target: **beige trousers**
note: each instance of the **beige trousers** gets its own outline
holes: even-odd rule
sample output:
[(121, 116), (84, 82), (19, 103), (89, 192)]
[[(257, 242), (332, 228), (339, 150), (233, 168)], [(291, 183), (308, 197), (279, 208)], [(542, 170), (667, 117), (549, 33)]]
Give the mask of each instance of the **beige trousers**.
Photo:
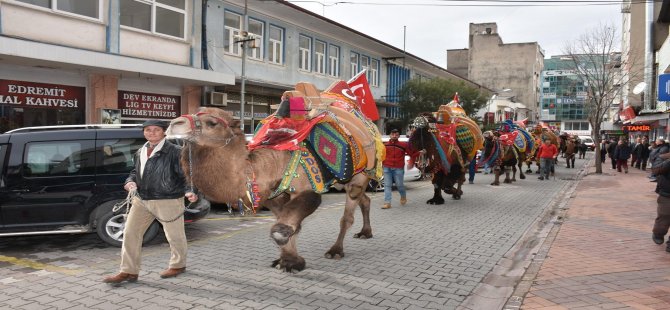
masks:
[[(141, 255), (143, 236), (146, 231), (155, 218), (152, 213), (160, 219), (168, 221), (173, 219), (184, 212), (184, 198), (159, 200), (143, 200), (136, 197), (133, 201), (129, 214), (126, 220), (121, 255), (120, 272), (132, 274), (139, 274), (141, 261)], [(165, 234), (170, 246), (171, 254), (169, 264), (169, 268), (181, 268), (186, 266), (187, 243), (184, 226), (184, 219), (183, 216), (172, 222), (162, 223)]]

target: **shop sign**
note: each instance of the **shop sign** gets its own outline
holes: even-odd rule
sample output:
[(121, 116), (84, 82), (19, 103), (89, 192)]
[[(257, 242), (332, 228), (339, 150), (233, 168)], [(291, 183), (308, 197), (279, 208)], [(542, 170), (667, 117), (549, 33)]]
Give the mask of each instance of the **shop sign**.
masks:
[(668, 74), (660, 74), (658, 78), (658, 100), (661, 101), (670, 101), (670, 73)]
[(85, 107), (85, 87), (80, 87), (54, 84), (38, 83), (22, 81), (4, 80), (0, 79), (0, 103), (17, 107), (38, 108), (65, 109), (80, 109)]
[(136, 92), (118, 90), (118, 107), (121, 111), (121, 116), (125, 118), (145, 118), (168, 119), (176, 118), (180, 115), (181, 107), (181, 96)]
[(634, 132), (649, 131), (651, 130), (651, 126), (647, 125), (625, 125), (621, 127), (624, 132)]

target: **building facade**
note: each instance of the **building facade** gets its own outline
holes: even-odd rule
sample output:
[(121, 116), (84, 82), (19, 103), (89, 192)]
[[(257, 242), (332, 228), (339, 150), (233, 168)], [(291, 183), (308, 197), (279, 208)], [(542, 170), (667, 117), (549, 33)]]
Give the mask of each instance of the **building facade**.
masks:
[(150, 119), (171, 119), (185, 113), (194, 111), (200, 106), (203, 87), (234, 83), (234, 77), (230, 74), (201, 69), (200, 49), (201, 45), (200, 31), (201, 17), (200, 1), (118, 1), (114, 0), (60, 1), (5, 0), (0, 2), (0, 132), (24, 126), (100, 123), (135, 123)]
[(447, 69), (497, 92), (509, 89), (514, 95), (514, 101), (526, 106), (529, 122), (535, 122), (539, 119), (538, 108), (540, 93), (540, 74), (543, 69), (544, 53), (537, 42), (521, 43), (504, 43), (498, 32), (497, 23), (471, 23), (469, 27), (469, 45), (467, 49), (453, 49), (447, 50)]
[(580, 135), (591, 136), (591, 129), (588, 119), (588, 112), (586, 108), (586, 102), (588, 94), (588, 87), (580, 76), (571, 57), (558, 55), (544, 60), (544, 69), (541, 75), (542, 83), (540, 105), (540, 120), (546, 123), (551, 129), (569, 133), (573, 135)]

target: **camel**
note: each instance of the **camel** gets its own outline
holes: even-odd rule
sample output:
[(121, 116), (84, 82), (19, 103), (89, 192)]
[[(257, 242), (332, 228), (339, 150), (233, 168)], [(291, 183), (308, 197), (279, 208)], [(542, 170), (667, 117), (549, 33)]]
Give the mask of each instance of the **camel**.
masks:
[[(528, 168), (527, 173), (533, 172), (530, 169), (530, 159), (534, 156), (536, 151), (537, 151), (538, 145), (533, 138), (532, 134), (525, 129), (525, 124), (522, 122), (514, 122), (511, 120), (507, 120), (499, 125), (499, 132), (505, 134), (512, 134), (513, 144), (516, 150), (517, 156), (517, 163), (519, 170), (519, 178), (523, 180), (526, 178), (523, 171), (523, 164), (527, 162)], [(513, 173), (511, 181), (516, 182), (515, 173)]]
[(474, 121), (468, 118), (457, 103), (451, 102), (450, 104), (441, 106), (436, 114), (437, 118), (430, 113), (422, 113), (413, 122), (414, 131), (408, 139), (412, 149), (426, 151), (425, 156), (428, 160), (422, 168), (424, 173), (431, 173), (433, 177), (431, 181), (434, 186), (434, 196), (425, 203), (429, 204), (444, 204), (445, 200), (441, 195), (441, 191), (452, 195), (452, 199), (459, 200), (463, 194), (462, 185), (465, 181), (465, 171), (470, 161), (474, 160), (477, 150), (481, 148), (483, 139), (481, 131)]
[[(506, 134), (497, 136), (492, 132), (485, 132), (484, 148), (478, 165), (484, 165), (484, 163), (488, 163), (489, 167), (493, 168), (495, 178), (491, 185), (496, 186), (500, 185), (499, 179), (500, 175), (504, 172), (506, 176), (503, 182), (506, 183), (511, 183), (516, 181), (516, 167), (519, 161), (519, 156), (516, 148), (513, 143), (513, 140)], [(514, 171), (510, 179), (510, 170)]]
[[(328, 190), (328, 176), (318, 155), (318, 145), (308, 149), (295, 135), (286, 137), (279, 135), (302, 128), (302, 133), (313, 133), (315, 127), (304, 125), (343, 124), (349, 135), (345, 138), (356, 139), (357, 145), (353, 145), (354, 161), (341, 168), (351, 172), (347, 180), (340, 180), (346, 191), (346, 202), (343, 215), (340, 221), (340, 232), (335, 242), (325, 254), (326, 259), (339, 259), (345, 256), (343, 243), (346, 232), (353, 225), (355, 208), (359, 206), (364, 219), (361, 231), (355, 234), (353, 238), (368, 239), (373, 237), (370, 221), (370, 198), (364, 193), (370, 179), (381, 177), (381, 162), (383, 158), (383, 145), (376, 127), (367, 123), (371, 121), (354, 117), (355, 111), (346, 111), (341, 108), (357, 109), (356, 103), (340, 95), (322, 95), (310, 84), (299, 84), (300, 90), (285, 92), (279, 111), (269, 117), (248, 146), (239, 121), (228, 112), (217, 108), (202, 108), (195, 114), (182, 116), (172, 120), (167, 132), (168, 136), (182, 138), (186, 143), (183, 150), (182, 167), (192, 183), (211, 201), (222, 202), (240, 201), (269, 208), (277, 220), (270, 230), (270, 236), (279, 247), (280, 257), (272, 262), (272, 266), (287, 272), (303, 271), (307, 264), (297, 251), (297, 240), (303, 220), (314, 212), (321, 203), (321, 192)], [(260, 132), (267, 127), (272, 131), (262, 138), (264, 142), (257, 141)], [(303, 108), (294, 110), (294, 102), (304, 104)], [(300, 147), (294, 150), (285, 149), (293, 146)], [(279, 123), (284, 127), (271, 128)], [(280, 111), (291, 111), (282, 116)], [(329, 113), (316, 113), (317, 109)], [(271, 144), (262, 145), (268, 141), (275, 141)], [(319, 183), (321, 190), (314, 190)], [(251, 148), (252, 143), (258, 147)]]

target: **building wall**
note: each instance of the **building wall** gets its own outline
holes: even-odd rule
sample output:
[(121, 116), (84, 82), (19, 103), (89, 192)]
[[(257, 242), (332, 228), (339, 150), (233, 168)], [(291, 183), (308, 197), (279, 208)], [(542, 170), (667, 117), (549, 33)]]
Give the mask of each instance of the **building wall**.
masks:
[(447, 50), (447, 69), (452, 72), (464, 78), (468, 78), (469, 64), (469, 49), (456, 49), (454, 50)]
[[(537, 107), (539, 100), (539, 77), (543, 67), (543, 53), (537, 43), (518, 43), (504, 44), (499, 34), (496, 23), (487, 23), (475, 24), (471, 23), (469, 29), (469, 48), (467, 52), (468, 71), (467, 78), (486, 87), (495, 91), (508, 89), (512, 91), (507, 95), (513, 95), (515, 100), (525, 105), (528, 109), (529, 120), (533, 121), (537, 120)], [(448, 58), (452, 57), (458, 68), (466, 67), (461, 63), (464, 52), (454, 51), (455, 52), (448, 51)]]
[(632, 93), (634, 87), (644, 80), (645, 50), (645, 2), (635, 2), (630, 4), (630, 14), (623, 14), (631, 17), (625, 21), (630, 24), (629, 32), (627, 35), (629, 42), (627, 53), (623, 58), (627, 60), (628, 74), (627, 92), (628, 96), (624, 100), (624, 106), (642, 107), (643, 103), (640, 95), (636, 95)]

